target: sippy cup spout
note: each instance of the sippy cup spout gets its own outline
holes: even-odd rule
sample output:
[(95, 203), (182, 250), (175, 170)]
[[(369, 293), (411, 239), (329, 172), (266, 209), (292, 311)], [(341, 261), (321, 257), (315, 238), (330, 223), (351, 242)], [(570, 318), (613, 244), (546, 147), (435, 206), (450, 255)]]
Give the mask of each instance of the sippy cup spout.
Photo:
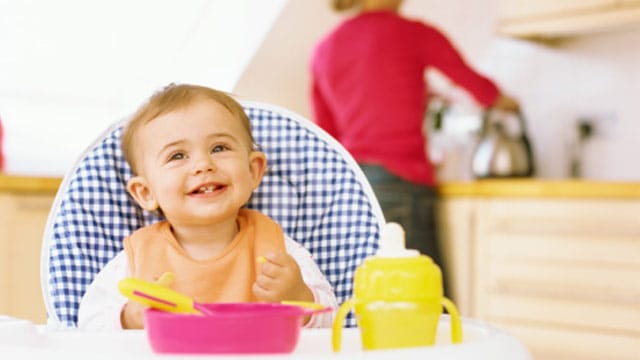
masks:
[(376, 255), (382, 257), (412, 257), (420, 255), (420, 254), (417, 250), (405, 248), (405, 234), (404, 230), (400, 224), (393, 222), (389, 222), (384, 225), (382, 231), (379, 245), (379, 249)]

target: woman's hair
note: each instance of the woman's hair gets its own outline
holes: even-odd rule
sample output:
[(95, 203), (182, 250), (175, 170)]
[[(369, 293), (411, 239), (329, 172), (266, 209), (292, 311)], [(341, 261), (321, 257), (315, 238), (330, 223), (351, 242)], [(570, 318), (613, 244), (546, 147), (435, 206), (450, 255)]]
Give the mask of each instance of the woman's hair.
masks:
[(343, 11), (348, 10), (353, 8), (358, 4), (359, 4), (360, 0), (331, 0), (331, 7), (336, 11)]
[(250, 147), (254, 148), (254, 140), (252, 135), (250, 121), (241, 105), (227, 93), (203, 86), (184, 84), (177, 84), (171, 83), (155, 93), (139, 108), (129, 120), (123, 130), (121, 138), (121, 146), (124, 158), (127, 161), (134, 173), (137, 173), (135, 156), (136, 140), (136, 134), (141, 127), (158, 117), (171, 112), (183, 109), (197, 101), (204, 100), (212, 100), (226, 108), (234, 117), (240, 121), (246, 132)]

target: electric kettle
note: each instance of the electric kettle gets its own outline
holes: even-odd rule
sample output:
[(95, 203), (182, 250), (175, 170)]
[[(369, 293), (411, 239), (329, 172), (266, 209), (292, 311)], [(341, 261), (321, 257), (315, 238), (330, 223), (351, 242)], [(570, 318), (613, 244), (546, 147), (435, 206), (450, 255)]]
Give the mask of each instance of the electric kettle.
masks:
[[(534, 163), (531, 145), (526, 133), (525, 121), (522, 113), (506, 113), (494, 110), (490, 110), (485, 113), (479, 141), (472, 159), (472, 172), (476, 178), (494, 178), (527, 177), (534, 175)], [(518, 120), (519, 126), (519, 134), (514, 135), (507, 131), (506, 121)]]

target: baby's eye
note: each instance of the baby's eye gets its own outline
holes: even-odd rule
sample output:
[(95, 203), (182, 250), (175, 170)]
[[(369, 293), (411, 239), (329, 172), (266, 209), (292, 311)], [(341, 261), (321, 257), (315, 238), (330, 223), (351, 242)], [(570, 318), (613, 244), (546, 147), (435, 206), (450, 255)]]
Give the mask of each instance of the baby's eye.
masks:
[(169, 161), (180, 160), (185, 159), (185, 154), (180, 152), (178, 152), (173, 154), (169, 157)]
[(216, 145), (212, 148), (211, 152), (214, 153), (218, 152), (222, 152), (229, 149), (228, 148), (228, 147), (224, 145)]

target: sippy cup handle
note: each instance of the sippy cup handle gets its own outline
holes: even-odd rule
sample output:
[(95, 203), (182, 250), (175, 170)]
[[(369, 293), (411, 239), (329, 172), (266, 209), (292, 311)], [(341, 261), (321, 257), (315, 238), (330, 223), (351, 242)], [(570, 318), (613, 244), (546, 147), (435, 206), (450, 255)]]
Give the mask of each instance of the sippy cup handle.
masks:
[(452, 343), (457, 344), (462, 342), (462, 328), (460, 319), (459, 314), (455, 305), (452, 301), (445, 297), (443, 297), (441, 302), (442, 304), (450, 315), (451, 321), (451, 333)]
[(339, 308), (337, 312), (333, 323), (332, 334), (332, 346), (334, 352), (339, 352), (341, 347), (341, 333), (344, 321), (347, 315), (351, 310), (353, 306), (353, 299), (349, 299), (342, 304)]

